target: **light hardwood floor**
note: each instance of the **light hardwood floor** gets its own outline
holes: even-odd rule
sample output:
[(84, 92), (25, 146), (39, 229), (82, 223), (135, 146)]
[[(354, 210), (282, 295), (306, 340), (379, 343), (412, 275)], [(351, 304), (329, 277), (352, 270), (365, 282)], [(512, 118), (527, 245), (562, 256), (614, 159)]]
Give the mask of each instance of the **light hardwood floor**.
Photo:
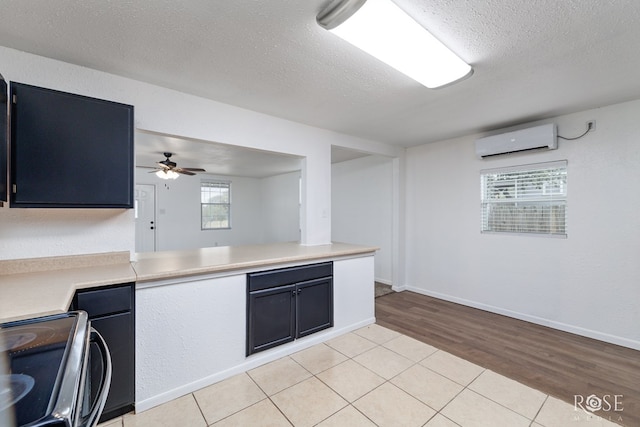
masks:
[[(411, 292), (405, 291), (386, 295), (376, 299), (376, 316), (378, 324), (414, 338), (546, 393), (574, 405), (576, 396), (586, 397), (593, 395), (599, 399), (610, 396), (606, 401), (612, 401), (615, 395), (622, 395), (619, 399), (621, 411), (599, 411), (595, 413), (602, 417), (626, 426), (640, 426), (640, 352), (623, 347), (587, 338)], [(602, 401), (603, 408), (607, 407), (606, 402)]]

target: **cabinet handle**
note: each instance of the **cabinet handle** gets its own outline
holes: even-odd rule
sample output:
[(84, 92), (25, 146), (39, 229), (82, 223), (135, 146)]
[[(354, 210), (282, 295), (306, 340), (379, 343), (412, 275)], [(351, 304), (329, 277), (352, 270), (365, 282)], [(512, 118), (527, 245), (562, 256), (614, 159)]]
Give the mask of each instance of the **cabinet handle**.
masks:
[(294, 290), (296, 289), (292, 290), (292, 297), (295, 297), (296, 295), (296, 290)]
[(303, 289), (298, 289), (297, 292), (297, 294), (301, 294), (302, 290)]

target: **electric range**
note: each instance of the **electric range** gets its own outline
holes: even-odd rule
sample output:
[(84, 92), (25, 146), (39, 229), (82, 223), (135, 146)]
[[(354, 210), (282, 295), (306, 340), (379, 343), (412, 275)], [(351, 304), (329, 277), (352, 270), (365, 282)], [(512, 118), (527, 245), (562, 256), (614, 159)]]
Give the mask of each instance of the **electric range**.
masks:
[[(84, 310), (20, 321), (0, 325), (0, 350), (10, 371), (0, 375), (0, 414), (20, 427), (36, 427), (53, 426), (76, 427), (94, 426), (97, 422), (107, 397), (111, 375), (111, 363), (108, 348), (98, 333), (91, 328), (87, 315)], [(100, 378), (91, 378), (89, 353), (97, 350), (100, 354), (101, 373)], [(91, 381), (98, 381), (97, 393), (92, 396)]]

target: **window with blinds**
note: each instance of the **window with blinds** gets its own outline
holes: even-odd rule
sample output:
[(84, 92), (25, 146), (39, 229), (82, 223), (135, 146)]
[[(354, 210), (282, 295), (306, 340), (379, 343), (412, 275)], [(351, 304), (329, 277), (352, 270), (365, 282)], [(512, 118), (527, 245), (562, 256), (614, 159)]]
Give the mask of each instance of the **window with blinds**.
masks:
[(481, 171), (481, 231), (487, 233), (523, 233), (554, 236), (567, 236), (567, 161), (559, 161), (506, 168), (485, 170)]
[(230, 182), (216, 181), (201, 181), (201, 226), (202, 230), (220, 229), (227, 229), (231, 228), (230, 219), (231, 197)]

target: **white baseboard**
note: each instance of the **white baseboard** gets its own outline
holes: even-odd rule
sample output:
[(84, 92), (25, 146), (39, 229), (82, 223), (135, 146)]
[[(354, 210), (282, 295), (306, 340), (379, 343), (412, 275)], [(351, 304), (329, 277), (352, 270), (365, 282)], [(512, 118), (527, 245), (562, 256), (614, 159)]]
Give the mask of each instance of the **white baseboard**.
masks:
[(374, 278), (375, 282), (378, 282), (387, 285), (392, 286), (393, 284), (391, 280), (386, 279)]
[[(640, 341), (633, 340), (609, 334), (559, 322), (548, 319), (517, 312), (449, 295), (404, 285), (401, 290), (406, 290), (444, 300), (498, 314), (563, 331), (625, 347), (640, 351)], [(394, 286), (393, 290), (397, 290)]]
[(229, 369), (222, 371), (216, 373), (193, 382), (187, 383), (167, 391), (163, 393), (135, 403), (135, 412), (139, 413), (211, 385), (233, 376), (286, 356), (360, 328), (375, 323), (375, 318), (370, 318), (339, 329), (334, 328), (305, 337), (283, 346), (274, 348), (248, 357), (245, 361)]

